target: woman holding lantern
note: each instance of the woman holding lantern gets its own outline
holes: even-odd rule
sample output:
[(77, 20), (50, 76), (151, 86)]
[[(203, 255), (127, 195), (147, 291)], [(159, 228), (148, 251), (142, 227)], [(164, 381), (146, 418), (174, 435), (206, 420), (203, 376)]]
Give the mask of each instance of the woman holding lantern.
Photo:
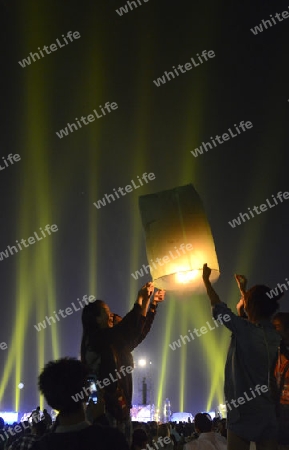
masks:
[(133, 308), (123, 319), (113, 323), (113, 316), (108, 305), (99, 299), (84, 307), (82, 314), (83, 335), (81, 346), (81, 360), (87, 367), (91, 375), (95, 377), (95, 383), (103, 392), (106, 409), (106, 416), (110, 425), (119, 428), (125, 435), (129, 442), (131, 438), (131, 429), (130, 412), (132, 397), (132, 381), (133, 359), (131, 353), (135, 347), (141, 343), (149, 331), (155, 316), (158, 303), (163, 301), (166, 292), (159, 290), (154, 293), (154, 287), (152, 283), (146, 283), (139, 292)]

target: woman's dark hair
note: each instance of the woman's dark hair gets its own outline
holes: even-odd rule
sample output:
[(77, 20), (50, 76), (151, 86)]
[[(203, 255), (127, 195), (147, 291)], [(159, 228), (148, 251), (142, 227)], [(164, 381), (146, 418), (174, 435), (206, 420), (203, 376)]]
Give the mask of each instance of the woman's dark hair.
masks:
[(100, 316), (103, 308), (106, 303), (101, 300), (95, 300), (95, 301), (85, 306), (82, 312), (82, 320), (83, 332), (81, 344), (81, 361), (85, 364), (85, 350), (88, 343), (92, 341), (93, 336), (98, 327), (95, 319)]
[(278, 311), (279, 307), (279, 301), (283, 294), (281, 292), (277, 295), (272, 294), (270, 288), (264, 285), (256, 285), (247, 291), (245, 295), (246, 305), (246, 309), (251, 319), (255, 320), (262, 319), (270, 319)]

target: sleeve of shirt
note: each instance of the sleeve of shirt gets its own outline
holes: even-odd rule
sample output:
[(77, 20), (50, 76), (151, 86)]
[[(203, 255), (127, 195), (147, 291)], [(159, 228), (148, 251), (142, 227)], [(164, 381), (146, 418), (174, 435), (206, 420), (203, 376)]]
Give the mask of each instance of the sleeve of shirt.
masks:
[(216, 304), (216, 305), (212, 307), (212, 312), (213, 318), (226, 327), (234, 333), (245, 331), (248, 327), (249, 324), (247, 319), (240, 317), (233, 313), (231, 309), (227, 307), (227, 305), (223, 302), (221, 302)]
[(156, 314), (156, 306), (154, 309), (150, 308), (145, 319), (138, 341), (137, 345), (139, 345), (145, 338), (149, 332), (150, 330)]

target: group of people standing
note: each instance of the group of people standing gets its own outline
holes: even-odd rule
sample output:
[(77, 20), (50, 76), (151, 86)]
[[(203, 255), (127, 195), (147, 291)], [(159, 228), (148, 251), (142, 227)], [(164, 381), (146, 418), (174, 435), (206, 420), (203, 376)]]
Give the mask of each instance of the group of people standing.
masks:
[[(46, 439), (56, 449), (68, 445), (78, 448), (73, 435), (88, 443), (94, 441), (96, 436), (100, 436), (103, 448), (110, 448), (108, 442), (118, 442), (118, 450), (127, 449), (126, 443), (131, 442), (132, 430), (130, 416), (132, 396), (132, 378), (133, 360), (131, 352), (143, 341), (150, 329), (154, 320), (158, 304), (164, 300), (165, 292), (161, 290), (155, 291), (152, 283), (148, 283), (139, 290), (133, 309), (122, 318), (111, 312), (109, 306), (101, 300), (96, 300), (85, 306), (82, 312), (83, 335), (81, 345), (81, 361), (66, 359), (48, 363), (39, 377), (39, 388), (46, 398), (48, 404), (59, 411), (57, 432)], [(225, 397), (227, 408), (227, 450), (249, 450), (251, 442), (255, 442), (257, 450), (289, 450), (289, 314), (284, 313), (277, 314), (282, 293), (269, 298), (270, 288), (263, 285), (258, 285), (246, 290), (247, 279), (243, 276), (236, 276), (242, 296), (237, 306), (238, 314), (234, 314), (220, 298), (212, 286), (210, 280), (211, 269), (204, 263), (203, 270), (203, 280), (212, 308), (213, 317), (225, 325), (232, 333), (225, 369)], [(81, 404), (75, 403), (75, 395), (83, 385), (84, 380), (94, 380), (95, 386), (102, 382), (102, 388), (97, 391), (98, 400), (95, 405), (92, 396), (87, 395), (82, 401), (87, 403), (86, 414), (91, 414), (90, 422), (102, 423), (108, 425), (112, 431), (104, 435), (101, 430), (92, 429), (88, 427)], [(42, 440), (37, 449), (51, 448)], [(197, 439), (200, 445), (205, 445), (207, 431), (204, 439)]]

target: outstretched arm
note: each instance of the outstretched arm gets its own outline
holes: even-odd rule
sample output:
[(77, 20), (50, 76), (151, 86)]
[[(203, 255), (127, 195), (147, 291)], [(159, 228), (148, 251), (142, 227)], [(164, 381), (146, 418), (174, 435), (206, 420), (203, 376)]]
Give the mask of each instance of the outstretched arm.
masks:
[(206, 288), (208, 297), (209, 297), (211, 304), (212, 307), (219, 303), (221, 303), (221, 301), (218, 295), (214, 289), (213, 288), (209, 279), (211, 273), (211, 269), (206, 265), (208, 264), (204, 264), (203, 267), (203, 278), (204, 284)]
[(150, 308), (147, 314), (146, 319), (139, 337), (134, 348), (142, 342), (145, 338), (150, 330), (156, 314), (156, 310), (159, 303), (163, 302), (165, 297), (165, 291), (163, 290), (158, 290), (154, 293), (152, 301), (150, 305)]
[(241, 298), (237, 305), (236, 306), (237, 311), (239, 316), (242, 317), (247, 318), (247, 316), (244, 309), (244, 297), (246, 292), (247, 280), (245, 276), (243, 275), (235, 274), (235, 278), (241, 294)]
[(137, 298), (135, 303), (140, 305), (142, 310), (141, 315), (144, 317), (146, 317), (148, 309), (150, 302), (151, 295), (152, 295), (154, 290), (154, 286), (152, 282), (148, 282), (139, 290)]

